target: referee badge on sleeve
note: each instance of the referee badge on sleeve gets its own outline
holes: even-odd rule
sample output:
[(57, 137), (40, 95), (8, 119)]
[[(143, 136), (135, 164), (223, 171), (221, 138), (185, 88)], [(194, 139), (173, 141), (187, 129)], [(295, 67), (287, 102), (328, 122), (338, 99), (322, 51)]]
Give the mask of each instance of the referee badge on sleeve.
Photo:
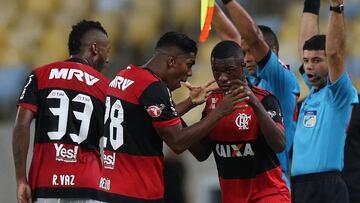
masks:
[(303, 125), (307, 128), (311, 128), (315, 126), (316, 124), (317, 119), (316, 115), (316, 111), (305, 111), (305, 114), (303, 120)]

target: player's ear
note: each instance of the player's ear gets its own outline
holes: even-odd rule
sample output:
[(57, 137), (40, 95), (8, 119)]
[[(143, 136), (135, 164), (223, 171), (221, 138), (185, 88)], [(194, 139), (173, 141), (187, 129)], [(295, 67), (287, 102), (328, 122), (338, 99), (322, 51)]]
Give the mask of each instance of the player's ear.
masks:
[(98, 53), (98, 48), (96, 43), (94, 43), (90, 45), (90, 50), (93, 55), (97, 55)]
[(169, 67), (173, 67), (176, 63), (175, 58), (174, 56), (168, 56), (167, 59), (167, 63)]
[(277, 47), (273, 46), (271, 48), (274, 53), (278, 53), (279, 51)]

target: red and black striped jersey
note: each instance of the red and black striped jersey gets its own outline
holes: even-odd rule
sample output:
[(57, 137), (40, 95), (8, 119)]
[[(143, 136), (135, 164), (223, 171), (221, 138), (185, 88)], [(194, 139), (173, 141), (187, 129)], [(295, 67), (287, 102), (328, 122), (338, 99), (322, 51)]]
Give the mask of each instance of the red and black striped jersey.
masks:
[(175, 110), (170, 91), (165, 83), (149, 70), (132, 65), (129, 65), (127, 68), (119, 72), (116, 77), (112, 80), (107, 91), (106, 103), (104, 141), (104, 166), (102, 177), (103, 184), (99, 186), (103, 191), (101, 200), (109, 202), (163, 202), (164, 189), (163, 172), (163, 141), (154, 129), (175, 125), (181, 122)]
[(81, 63), (80, 59), (70, 59), (66, 61), (55, 62), (38, 68), (31, 72), (19, 99), (18, 106), (29, 109), (35, 113), (35, 134), (33, 155), (29, 175), (29, 182), (35, 198), (95, 198), (96, 193), (99, 183), (101, 168), (101, 161), (99, 151), (99, 140), (103, 132), (103, 124), (105, 108), (105, 101), (106, 91), (109, 81), (100, 73), (90, 66)]
[[(228, 203), (251, 202), (263, 196), (275, 194), (282, 192), (288, 193), (287, 187), (282, 178), (281, 168), (275, 152), (269, 147), (260, 129), (256, 114), (250, 106), (244, 109), (239, 109), (229, 115), (224, 117), (218, 122), (210, 133), (208, 137), (212, 144), (212, 148), (217, 167), (222, 195), (222, 203)], [(283, 120), (281, 111), (277, 98), (270, 93), (252, 85), (251, 89), (256, 97), (260, 100), (266, 110), (279, 127), (283, 128)], [(218, 106), (224, 95), (221, 90), (215, 90), (208, 98), (204, 111), (204, 115), (209, 113)]]

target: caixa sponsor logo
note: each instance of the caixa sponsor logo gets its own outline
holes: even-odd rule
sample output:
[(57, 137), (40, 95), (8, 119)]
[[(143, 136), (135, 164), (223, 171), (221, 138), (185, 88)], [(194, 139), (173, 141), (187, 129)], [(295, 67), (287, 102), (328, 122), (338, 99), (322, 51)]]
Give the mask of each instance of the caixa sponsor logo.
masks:
[(250, 143), (244, 143), (242, 144), (227, 144), (229, 145), (216, 144), (215, 151), (216, 151), (218, 156), (226, 158), (235, 157), (240, 157), (253, 156), (255, 155), (253, 151), (252, 147)]
[(53, 143), (56, 151), (56, 159), (57, 161), (70, 162), (77, 162), (77, 160), (78, 146), (68, 147), (67, 147), (62, 144)]
[(108, 155), (105, 153), (104, 152), (103, 158), (104, 168), (109, 169), (114, 169), (115, 165), (115, 152), (111, 152), (113, 153)]

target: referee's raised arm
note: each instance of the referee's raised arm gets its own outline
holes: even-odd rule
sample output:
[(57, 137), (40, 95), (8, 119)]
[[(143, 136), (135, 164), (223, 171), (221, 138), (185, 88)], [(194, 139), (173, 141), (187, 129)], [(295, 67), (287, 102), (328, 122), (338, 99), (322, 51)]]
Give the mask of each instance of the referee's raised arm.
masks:
[(303, 48), (305, 41), (306, 41), (312, 37), (320, 34), (319, 25), (319, 18), (320, 4), (320, 0), (305, 0), (304, 2), (304, 6), (303, 13), (301, 18), (299, 34), (298, 43), (298, 49), (299, 55), (301, 62), (303, 59)]
[(343, 0), (330, 0), (330, 11), (331, 9), (326, 36), (327, 34), (326, 47), (326, 54), (328, 63), (329, 71), (329, 78), (332, 83), (336, 81), (337, 79), (341, 77), (345, 69), (345, 60), (344, 56), (345, 48), (345, 30), (344, 19), (343, 8), (344, 10)]
[(213, 14), (212, 26), (213, 26), (218, 37), (222, 40), (231, 40), (237, 42), (240, 46), (241, 44), (241, 36), (234, 24), (232, 22), (225, 14), (221, 9), (217, 3), (215, 3), (214, 16)]
[(255, 61), (259, 62), (262, 59), (267, 55), (270, 49), (269, 45), (265, 41), (262, 33), (256, 23), (245, 9), (236, 1), (230, 0), (232, 1), (223, 1), (235, 26), (241, 35), (241, 39), (245, 40), (250, 49), (250, 51), (254, 57)]

